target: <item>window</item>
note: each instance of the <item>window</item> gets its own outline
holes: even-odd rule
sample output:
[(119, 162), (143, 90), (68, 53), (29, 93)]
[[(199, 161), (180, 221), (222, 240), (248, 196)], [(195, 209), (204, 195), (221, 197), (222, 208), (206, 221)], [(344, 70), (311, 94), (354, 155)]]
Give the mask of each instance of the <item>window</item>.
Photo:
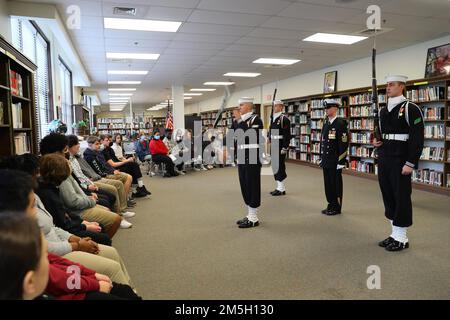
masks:
[(11, 20), (12, 27), (13, 45), (37, 65), (34, 87), (35, 87), (35, 99), (37, 108), (36, 117), (37, 132), (38, 140), (48, 134), (48, 124), (53, 118), (53, 111), (51, 99), (50, 58), (50, 46), (48, 41), (42, 32), (34, 22), (23, 19), (13, 18)]
[(68, 134), (72, 134), (72, 126), (74, 115), (72, 94), (72, 73), (70, 70), (61, 58), (59, 58), (58, 65), (59, 76), (61, 88), (61, 102), (60, 100), (61, 106), (61, 119), (67, 126), (67, 130)]

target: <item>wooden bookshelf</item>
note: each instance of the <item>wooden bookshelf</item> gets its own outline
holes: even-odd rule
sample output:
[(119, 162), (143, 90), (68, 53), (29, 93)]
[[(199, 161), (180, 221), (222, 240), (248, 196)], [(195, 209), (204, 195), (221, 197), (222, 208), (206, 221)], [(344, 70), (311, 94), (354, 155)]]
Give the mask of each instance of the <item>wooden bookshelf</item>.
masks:
[(37, 153), (37, 130), (35, 117), (37, 113), (36, 105), (34, 99), (34, 77), (37, 66), (17, 50), (2, 37), (0, 35), (0, 156), (7, 156), (15, 154), (30, 153)]
[[(362, 137), (371, 137), (372, 131), (370, 122), (372, 118), (370, 95), (372, 91), (370, 87), (363, 87), (327, 94), (319, 94), (289, 99), (284, 100), (288, 115), (307, 115), (307, 124), (293, 124), (307, 127), (310, 133), (301, 133), (291, 129), (293, 136), (288, 157), (290, 162), (317, 167), (316, 161), (319, 155), (318, 150), (313, 150), (313, 146), (318, 144), (314, 139), (314, 135), (321, 133), (320, 116), (321, 112), (316, 112), (324, 109), (319, 102), (326, 98), (332, 98), (341, 99), (343, 106), (339, 109), (346, 108), (347, 115), (343, 117), (347, 120), (349, 130), (349, 150), (347, 159), (350, 164), (356, 165), (356, 170), (349, 168), (343, 172), (349, 174), (373, 179), (377, 179), (377, 165), (378, 161), (376, 157), (366, 157), (364, 152), (372, 150), (370, 143), (360, 141), (370, 141)], [(429, 119), (426, 114), (424, 124), (430, 138), (425, 138), (425, 146), (444, 149), (444, 157), (443, 161), (423, 159), (419, 161), (419, 167), (413, 175), (413, 184), (414, 188), (450, 195), (450, 135), (450, 76), (427, 79), (420, 79), (407, 82), (405, 96), (412, 100), (424, 110), (434, 108), (443, 109), (440, 114), (432, 115)], [(431, 183), (424, 183), (423, 179), (427, 180), (437, 172), (442, 173), (440, 186)], [(378, 89), (380, 106), (386, 105), (385, 85), (379, 85)], [(308, 143), (301, 141), (307, 134), (310, 138)], [(300, 105), (308, 105), (301, 111), (296, 111)], [(303, 151), (298, 150), (301, 145)], [(357, 155), (360, 151), (363, 155)], [(306, 159), (300, 159), (306, 155)], [(365, 172), (360, 172), (364, 168)], [(418, 175), (419, 171), (422, 175)]]

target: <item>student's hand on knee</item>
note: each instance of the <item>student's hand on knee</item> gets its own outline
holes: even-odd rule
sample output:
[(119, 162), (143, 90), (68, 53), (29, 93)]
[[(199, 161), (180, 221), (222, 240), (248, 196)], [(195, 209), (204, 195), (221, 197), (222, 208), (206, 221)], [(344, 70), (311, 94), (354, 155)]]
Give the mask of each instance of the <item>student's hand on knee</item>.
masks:
[(103, 281), (99, 281), (99, 287), (100, 285), (99, 292), (107, 293), (111, 293), (110, 292), (112, 288), (112, 283), (107, 282)]
[(98, 281), (103, 281), (108, 282), (112, 284), (112, 280), (106, 275), (98, 273), (96, 273), (95, 276)]

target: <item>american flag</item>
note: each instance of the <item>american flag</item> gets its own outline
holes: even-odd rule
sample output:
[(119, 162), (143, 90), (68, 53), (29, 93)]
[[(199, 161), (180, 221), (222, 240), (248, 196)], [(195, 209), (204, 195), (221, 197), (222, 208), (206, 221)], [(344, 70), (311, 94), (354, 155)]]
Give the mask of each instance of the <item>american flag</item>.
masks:
[(165, 129), (173, 130), (173, 117), (171, 111), (168, 111), (166, 117)]

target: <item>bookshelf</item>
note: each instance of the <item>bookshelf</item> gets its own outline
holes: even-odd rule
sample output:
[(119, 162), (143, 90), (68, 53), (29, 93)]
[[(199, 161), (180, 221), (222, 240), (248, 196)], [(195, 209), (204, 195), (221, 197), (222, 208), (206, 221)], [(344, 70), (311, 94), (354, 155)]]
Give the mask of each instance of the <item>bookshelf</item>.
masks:
[[(338, 112), (338, 116), (346, 119), (349, 131), (348, 167), (346, 173), (368, 178), (376, 179), (378, 172), (377, 158), (373, 147), (370, 143), (372, 139), (373, 124), (371, 105), (371, 87), (364, 87), (327, 94), (320, 94), (284, 100), (287, 113), (291, 120), (291, 132), (294, 136), (291, 141), (288, 159), (296, 163), (317, 167), (320, 156), (320, 134), (322, 129), (324, 116), (323, 100), (327, 98), (340, 99), (342, 104)], [(424, 115), (425, 135), (424, 149), (418, 167), (414, 172), (412, 178), (414, 187), (426, 190), (450, 195), (450, 76), (407, 81), (405, 96), (420, 106)], [(385, 85), (380, 85), (378, 89), (379, 106), (385, 106), (387, 101)]]
[(6, 156), (15, 154), (32, 153), (37, 153), (37, 129), (35, 119), (37, 113), (34, 98), (34, 74), (37, 67), (27, 58), (18, 51), (3, 38), (0, 35), (0, 156)]

